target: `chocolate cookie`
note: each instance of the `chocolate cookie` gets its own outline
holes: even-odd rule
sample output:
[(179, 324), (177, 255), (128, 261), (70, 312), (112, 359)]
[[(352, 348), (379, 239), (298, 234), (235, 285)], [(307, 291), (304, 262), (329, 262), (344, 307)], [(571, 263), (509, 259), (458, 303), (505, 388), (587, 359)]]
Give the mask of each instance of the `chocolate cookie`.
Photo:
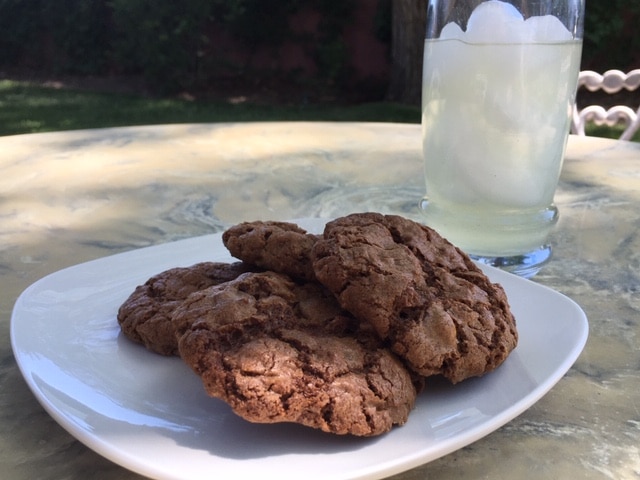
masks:
[(176, 307), (193, 292), (234, 279), (239, 275), (249, 270), (248, 266), (239, 262), (230, 264), (211, 262), (202, 262), (189, 267), (178, 267), (157, 274), (138, 287), (120, 307), (117, 316), (118, 322), (124, 335), (135, 342), (142, 344), (150, 350), (163, 355), (174, 355), (178, 353), (175, 331), (171, 322), (171, 317)]
[(504, 361), (517, 344), (517, 334), (515, 322), (502, 286), (492, 283), (466, 255), (431, 229), (402, 217), (365, 213), (341, 218), (327, 224), (323, 237), (314, 244), (312, 253), (315, 277), (336, 295), (342, 307), (361, 319), (370, 321), (381, 338), (389, 341), (392, 349), (416, 372), (425, 376), (441, 374), (455, 383), (472, 376), (478, 376), (494, 369)]
[(192, 294), (176, 311), (173, 318), (179, 337), (180, 356), (201, 378), (208, 395), (225, 400), (238, 415), (250, 421), (261, 423), (293, 422), (333, 433), (369, 436), (381, 434), (405, 422), (415, 402), (416, 392), (410, 374), (396, 356), (383, 347), (374, 332), (363, 329), (354, 317), (340, 309), (334, 297), (317, 283), (298, 284), (282, 274), (267, 272), (245, 274), (230, 282)]
[(242, 223), (232, 227), (223, 233), (223, 243), (233, 256), (245, 262), (264, 269), (286, 274), (292, 277), (310, 280), (315, 278), (310, 259), (311, 248), (319, 236), (308, 233), (303, 229), (293, 223), (272, 221), (257, 221)]

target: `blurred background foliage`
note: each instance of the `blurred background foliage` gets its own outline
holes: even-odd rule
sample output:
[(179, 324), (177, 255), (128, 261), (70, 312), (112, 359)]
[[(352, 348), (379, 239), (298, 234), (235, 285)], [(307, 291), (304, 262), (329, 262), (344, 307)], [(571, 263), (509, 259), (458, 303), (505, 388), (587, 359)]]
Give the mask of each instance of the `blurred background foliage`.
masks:
[[(350, 83), (350, 51), (345, 46), (345, 32), (350, 29), (355, 10), (361, 6), (362, 0), (179, 0), (0, 0), (0, 71), (16, 70), (44, 75), (129, 76), (141, 79), (151, 93), (165, 94), (209, 88), (217, 82), (271, 76), (333, 89), (367, 91), (368, 101), (384, 98), (384, 85), (365, 79), (358, 84)], [(640, 2), (627, 0), (587, 0), (583, 67), (600, 71), (615, 67), (625, 70), (640, 67)], [(300, 69), (278, 70), (276, 57), (283, 54), (279, 48), (288, 42), (302, 45), (305, 52), (315, 64), (311, 74)], [(388, 46), (391, 40), (391, 0), (364, 0), (375, 4), (375, 14), (371, 27), (371, 38)], [(311, 9), (317, 22), (313, 34), (297, 28), (291, 17)], [(276, 66), (252, 65), (250, 52), (258, 49), (270, 51)], [(233, 42), (248, 55), (234, 57), (229, 55), (229, 42)]]
[[(170, 0), (0, 0), (0, 68), (16, 68), (22, 71), (54, 75), (140, 75), (153, 92), (169, 93), (202, 87), (216, 77), (240, 76), (247, 73), (247, 61), (230, 61), (224, 46), (216, 45), (215, 39), (220, 30), (246, 51), (275, 48), (286, 41), (307, 42), (308, 50), (318, 66), (318, 74), (324, 81), (335, 81), (343, 72), (346, 52), (340, 41), (343, 30), (347, 27), (355, 3), (350, 0), (306, 0), (182, 0), (178, 2)], [(308, 38), (292, 30), (290, 16), (305, 7), (314, 9), (320, 16), (317, 38)]]
[(586, 0), (585, 33), (582, 68), (603, 72), (609, 69), (620, 69), (626, 71), (640, 67), (640, 1), (634, 0)]

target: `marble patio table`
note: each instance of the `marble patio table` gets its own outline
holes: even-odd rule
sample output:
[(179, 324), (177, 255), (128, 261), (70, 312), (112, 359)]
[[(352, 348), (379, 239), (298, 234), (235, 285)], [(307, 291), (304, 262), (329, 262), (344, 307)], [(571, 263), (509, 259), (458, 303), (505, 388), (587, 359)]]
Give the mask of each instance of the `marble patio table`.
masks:
[[(243, 123), (146, 126), (0, 137), (0, 477), (6, 480), (75, 479), (127, 480), (141, 477), (99, 456), (67, 433), (41, 407), (20, 375), (10, 344), (10, 319), (15, 300), (26, 287), (48, 274), (82, 262), (143, 247), (221, 231), (228, 226), (243, 220), (330, 217), (366, 210), (401, 214), (419, 221), (418, 202), (423, 194), (420, 125), (349, 123)], [(530, 478), (631, 479), (640, 477), (640, 144), (571, 136), (556, 200), (561, 218), (551, 236), (555, 256), (533, 280), (569, 296), (583, 308), (589, 318), (590, 336), (584, 351), (565, 377), (531, 409), (482, 439), (442, 458), (392, 477), (396, 480), (470, 478)]]

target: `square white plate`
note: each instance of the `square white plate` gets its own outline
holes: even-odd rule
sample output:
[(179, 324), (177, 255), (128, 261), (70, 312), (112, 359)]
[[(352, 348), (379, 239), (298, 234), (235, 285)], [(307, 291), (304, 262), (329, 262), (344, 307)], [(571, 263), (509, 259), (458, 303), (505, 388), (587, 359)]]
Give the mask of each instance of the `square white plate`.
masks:
[[(14, 353), (25, 380), (46, 411), (78, 440), (105, 457), (140, 474), (159, 479), (249, 478), (253, 476), (263, 479), (373, 479), (389, 476), (435, 459), (471, 443), (499, 428), (535, 403), (558, 382), (580, 355), (589, 333), (585, 313), (572, 300), (548, 288), (495, 269), (482, 267), (492, 280), (504, 286), (518, 323), (519, 345), (501, 367), (491, 374), (453, 386), (442, 382), (431, 383), (421, 395), (406, 425), (382, 436), (369, 439), (336, 436), (291, 424), (265, 425), (251, 424), (235, 416), (223, 402), (207, 397), (199, 379), (178, 359), (158, 356), (122, 337), (116, 319), (117, 309), (137, 286), (161, 271), (177, 266), (188, 266), (201, 261), (232, 261), (218, 233), (123, 253), (67, 268), (41, 279), (24, 291), (16, 302), (11, 321), (11, 339)], [(303, 227), (316, 232), (325, 222), (312, 219), (298, 222)]]

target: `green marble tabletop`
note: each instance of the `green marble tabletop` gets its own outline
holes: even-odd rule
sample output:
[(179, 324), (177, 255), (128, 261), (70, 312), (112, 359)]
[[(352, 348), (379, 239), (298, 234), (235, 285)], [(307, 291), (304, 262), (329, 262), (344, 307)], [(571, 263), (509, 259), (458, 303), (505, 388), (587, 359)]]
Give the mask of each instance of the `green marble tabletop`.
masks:
[[(246, 123), (148, 126), (0, 137), (0, 477), (7, 480), (60, 479), (133, 479), (141, 476), (94, 452), (63, 429), (37, 401), (21, 375), (11, 348), (10, 323), (15, 301), (28, 285), (65, 267), (127, 251), (217, 232), (242, 220), (334, 217), (357, 211), (397, 213), (420, 221), (418, 203), (424, 192), (419, 125), (356, 123)], [(619, 479), (640, 478), (640, 144), (571, 136), (556, 199), (561, 218), (551, 235), (554, 257), (532, 281), (551, 287), (577, 302), (588, 316), (590, 333), (585, 349), (568, 373), (534, 406), (492, 433), (448, 455), (390, 477), (398, 480), (467, 478), (472, 479), (542, 478)], [(277, 472), (262, 472), (262, 478), (277, 478)]]

